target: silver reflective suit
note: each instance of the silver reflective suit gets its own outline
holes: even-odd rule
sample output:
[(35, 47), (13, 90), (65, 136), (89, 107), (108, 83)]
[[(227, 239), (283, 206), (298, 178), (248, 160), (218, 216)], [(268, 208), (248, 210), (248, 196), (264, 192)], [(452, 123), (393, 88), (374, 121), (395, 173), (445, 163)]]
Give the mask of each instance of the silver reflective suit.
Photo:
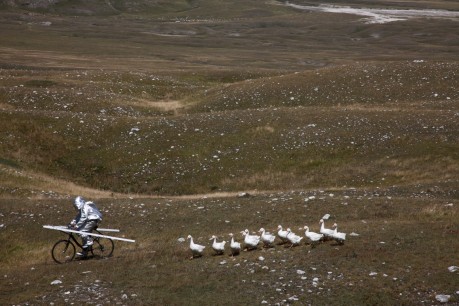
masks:
[[(74, 205), (79, 211), (76, 217), (71, 223), (78, 231), (86, 232), (91, 233), (98, 225), (98, 224), (102, 219), (102, 215), (94, 203), (90, 201), (85, 201), (82, 197), (78, 196), (74, 201)], [(85, 235), (81, 235), (83, 242), (83, 249), (86, 249), (93, 244), (93, 240), (91, 236)]]

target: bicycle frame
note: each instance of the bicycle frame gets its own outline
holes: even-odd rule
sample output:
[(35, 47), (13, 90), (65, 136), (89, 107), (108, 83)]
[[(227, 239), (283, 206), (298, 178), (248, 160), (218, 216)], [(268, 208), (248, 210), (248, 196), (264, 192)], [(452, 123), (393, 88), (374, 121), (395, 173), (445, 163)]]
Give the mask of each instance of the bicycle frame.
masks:
[(67, 241), (70, 242), (75, 242), (73, 243), (81, 249), (83, 249), (83, 248), (82, 244), (78, 242), (77, 238), (75, 237), (73, 233), (63, 232), (62, 233), (68, 234), (68, 236)]

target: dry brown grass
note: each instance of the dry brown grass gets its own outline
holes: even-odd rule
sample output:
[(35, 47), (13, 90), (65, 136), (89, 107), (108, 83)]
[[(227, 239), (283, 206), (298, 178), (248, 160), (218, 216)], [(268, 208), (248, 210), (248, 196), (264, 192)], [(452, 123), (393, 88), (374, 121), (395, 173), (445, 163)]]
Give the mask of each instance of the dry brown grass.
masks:
[[(435, 303), (435, 294), (444, 293), (453, 294), (453, 301), (457, 301), (455, 275), (446, 269), (454, 263), (458, 229), (458, 202), (445, 194), (405, 193), (401, 190), (347, 190), (309, 190), (267, 194), (261, 193), (248, 198), (228, 197), (203, 197), (196, 199), (99, 199), (98, 204), (104, 212), (103, 226), (122, 229), (120, 235), (137, 240), (136, 244), (116, 243), (115, 256), (106, 260), (90, 260), (62, 265), (53, 264), (49, 252), (53, 243), (63, 236), (57, 232), (41, 229), (42, 224), (64, 224), (73, 214), (69, 200), (1, 200), (2, 209), (0, 237), (3, 242), (1, 271), (3, 276), (1, 302), (6, 303), (61, 303), (71, 296), (74, 301), (83, 301), (89, 294), (94, 302), (106, 304), (122, 301), (123, 293), (128, 295), (126, 302), (137, 304), (177, 304), (192, 300), (192, 304), (233, 304), (233, 292), (243, 292), (238, 299), (238, 304), (257, 304), (265, 300), (272, 305), (295, 296), (301, 304), (322, 303), (338, 305), (371, 303), (376, 305)], [(290, 249), (278, 244), (271, 249), (244, 252), (231, 259), (228, 250), (224, 256), (214, 256), (208, 240), (213, 233), (221, 239), (229, 239), (228, 232), (237, 233), (245, 228), (255, 231), (262, 226), (273, 232), (279, 223), (294, 230), (308, 224), (312, 230), (318, 231), (318, 220), (324, 213), (331, 213), (332, 219), (326, 222), (327, 227), (336, 221), (341, 231), (348, 232), (347, 242), (341, 246), (326, 242), (314, 248), (304, 244)], [(191, 260), (187, 242), (181, 244), (177, 239), (192, 234), (197, 242), (205, 244), (207, 248), (202, 258)], [(55, 287), (49, 284), (56, 279), (62, 280), (62, 284)], [(236, 234), (236, 239), (242, 241), (242, 235)], [(318, 277), (317, 287), (312, 283)], [(351, 236), (352, 231), (360, 236)], [(298, 275), (297, 270), (306, 272)], [(32, 244), (30, 237), (36, 238)]]
[[(46, 175), (47, 174), (38, 173), (28, 170), (20, 170), (0, 165), (0, 173), (1, 183), (4, 188), (9, 188), (14, 189), (19, 187), (17, 186), (28, 186), (23, 189), (27, 191), (27, 197), (32, 198), (45, 198), (49, 196), (49, 193), (68, 197), (68, 196), (85, 194), (89, 197), (94, 198), (103, 198), (116, 196), (117, 194), (110, 191), (96, 190), (92, 188), (84, 187), (71, 182)], [(3, 193), (1, 197), (7, 197), (14, 196), (14, 194)]]

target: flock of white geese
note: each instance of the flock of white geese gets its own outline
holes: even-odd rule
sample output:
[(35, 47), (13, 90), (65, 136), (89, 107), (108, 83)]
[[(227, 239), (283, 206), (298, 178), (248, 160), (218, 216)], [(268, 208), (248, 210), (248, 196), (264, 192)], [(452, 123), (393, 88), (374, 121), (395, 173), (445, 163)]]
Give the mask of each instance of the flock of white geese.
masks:
[[(264, 228), (260, 228), (259, 235), (250, 234), (248, 228), (240, 232), (244, 236), (244, 240), (243, 244), (234, 240), (234, 235), (230, 232), (231, 242), (229, 240), (231, 256), (234, 256), (239, 254), (241, 250), (256, 250), (261, 241), (264, 248), (269, 248), (274, 246), (274, 242), (278, 237), (282, 244), (290, 243), (290, 248), (299, 245), (303, 238), (307, 238), (312, 247), (321, 242), (327, 240), (334, 240), (340, 244), (344, 244), (346, 237), (346, 233), (340, 232), (339, 233), (337, 224), (335, 222), (332, 228), (325, 228), (324, 219), (319, 220), (320, 228), (319, 233), (310, 231), (308, 225), (298, 230), (305, 230), (304, 236), (297, 235), (289, 228), (284, 230), (282, 226), (278, 225), (277, 230), (277, 234), (273, 234), (266, 232)], [(192, 253), (192, 258), (201, 257), (206, 246), (195, 243), (192, 236), (188, 235), (187, 239), (191, 240), (189, 246)], [(214, 235), (208, 240), (213, 240), (212, 247), (216, 255), (220, 255), (224, 254), (227, 241), (217, 241), (217, 237)]]

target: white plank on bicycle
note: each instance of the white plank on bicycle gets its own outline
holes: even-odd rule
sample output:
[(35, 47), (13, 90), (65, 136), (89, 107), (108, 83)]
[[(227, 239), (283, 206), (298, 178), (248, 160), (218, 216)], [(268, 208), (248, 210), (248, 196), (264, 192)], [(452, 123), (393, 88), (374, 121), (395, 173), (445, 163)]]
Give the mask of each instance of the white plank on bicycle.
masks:
[[(119, 229), (115, 229), (101, 228), (97, 228), (97, 231), (104, 232), (120, 232), (120, 230)], [(54, 226), (52, 227), (59, 228), (68, 229), (68, 227), (66, 226)]]
[(63, 226), (59, 226), (43, 225), (43, 228), (61, 231), (63, 232), (74, 233), (84, 235), (99, 237), (106, 238), (114, 240), (118, 240), (127, 242), (131, 242), (135, 243), (135, 240), (105, 235), (96, 234), (94, 233), (90, 233), (79, 231), (68, 229), (67, 227)]
[(120, 232), (120, 231), (119, 229), (115, 229), (101, 228), (97, 228), (98, 231), (105, 232)]

